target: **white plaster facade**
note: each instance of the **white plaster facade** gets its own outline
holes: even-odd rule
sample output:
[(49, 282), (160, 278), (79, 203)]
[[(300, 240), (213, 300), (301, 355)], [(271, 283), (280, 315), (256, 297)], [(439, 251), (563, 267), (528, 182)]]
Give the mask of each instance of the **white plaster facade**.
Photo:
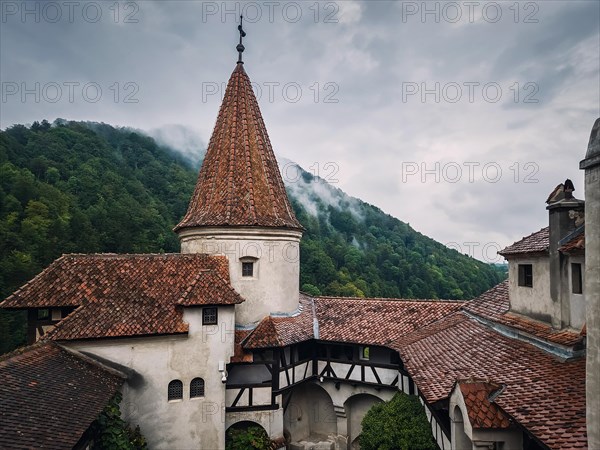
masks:
[[(220, 380), (219, 361), (228, 362), (234, 351), (234, 306), (223, 306), (218, 308), (218, 325), (202, 326), (202, 307), (185, 308), (183, 318), (189, 325), (189, 334), (181, 335), (77, 341), (67, 343), (72, 348), (123, 366), (135, 372), (123, 389), (122, 414), (133, 426), (138, 424), (151, 449), (223, 449), (225, 445), (225, 384)], [(168, 383), (173, 380), (181, 380), (183, 384), (183, 400), (167, 401)], [(203, 378), (205, 383), (205, 397), (190, 399), (190, 381), (197, 377)]]
[[(272, 313), (294, 313), (299, 307), (299, 265), (300, 259), (299, 246), (302, 232), (298, 230), (255, 227), (207, 227), (203, 228), (187, 228), (180, 231), (181, 253), (193, 253), (222, 254), (228, 257), (231, 285), (246, 301), (236, 308), (236, 323), (246, 325), (255, 323)], [(253, 277), (242, 276), (242, 264), (245, 260), (254, 262)]]
[[(511, 311), (518, 313), (550, 323), (554, 313), (554, 307), (550, 293), (550, 279), (549, 256), (544, 256), (536, 257), (523, 255), (522, 257), (514, 257), (509, 260), (509, 289), (510, 307)], [(519, 264), (532, 264), (533, 282), (533, 287), (519, 286), (518, 282), (519, 278)]]

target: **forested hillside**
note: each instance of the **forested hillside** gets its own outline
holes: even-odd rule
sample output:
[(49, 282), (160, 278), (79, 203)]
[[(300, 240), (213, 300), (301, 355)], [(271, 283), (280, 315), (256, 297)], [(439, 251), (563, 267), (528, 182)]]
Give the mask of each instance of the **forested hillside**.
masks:
[[(116, 252), (178, 252), (178, 240), (171, 230), (185, 212), (197, 175), (197, 169), (174, 151), (158, 145), (153, 139), (142, 134), (101, 124), (55, 122), (52, 126), (46, 121), (28, 128), (19, 124), (0, 133), (0, 298), (4, 298), (63, 253)], [(306, 230), (301, 246), (301, 284), (303, 289), (313, 294), (431, 298), (471, 298), (500, 281), (504, 276), (498, 269), (458, 253), (415, 231), (406, 224), (359, 200), (352, 198), (300, 169), (301, 177), (286, 184), (296, 213)], [(0, 311), (0, 354), (24, 342), (24, 314)]]

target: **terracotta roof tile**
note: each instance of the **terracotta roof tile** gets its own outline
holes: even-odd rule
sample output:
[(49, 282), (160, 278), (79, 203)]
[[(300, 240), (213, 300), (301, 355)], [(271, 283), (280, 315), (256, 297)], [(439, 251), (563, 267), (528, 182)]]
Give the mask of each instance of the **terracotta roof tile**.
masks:
[(94, 255), (65, 255), (54, 262), (40, 274), (0, 304), (4, 308), (43, 308), (69, 305), (79, 307), (47, 334), (45, 338), (59, 340), (161, 334), (184, 333), (188, 331), (188, 326), (183, 320), (182, 306), (193, 306), (210, 304), (231, 305), (244, 301), (229, 284), (228, 265), (226, 257), (195, 254), (131, 255), (98, 254)]
[(253, 362), (253, 354), (249, 351), (243, 350), (242, 343), (247, 337), (251, 332), (253, 330), (235, 330), (234, 355), (230, 359), (230, 363)]
[(508, 428), (510, 424), (509, 418), (505, 415), (495, 403), (490, 400), (491, 396), (499, 393), (503, 389), (502, 385), (487, 380), (470, 378), (472, 379), (460, 380), (456, 383), (463, 396), (467, 410), (469, 419), (473, 428), (482, 429), (487, 429)]
[[(384, 345), (391, 340), (405, 334), (410, 333), (459, 309), (464, 302), (431, 300), (374, 299), (356, 298), (324, 297), (312, 298), (302, 294), (300, 299), (301, 313), (294, 317), (266, 317), (258, 326), (244, 344), (245, 348), (259, 348), (283, 346), (314, 338), (322, 340), (353, 343), (366, 343), (374, 345)], [(319, 336), (315, 336), (315, 319)]]
[(269, 348), (289, 345), (314, 338), (313, 317), (313, 298), (300, 293), (299, 306), (300, 311), (299, 314), (291, 317), (276, 317), (268, 316), (264, 318), (243, 343), (244, 348), (252, 349), (261, 348)]
[(426, 325), (436, 321), (459, 309), (465, 302), (455, 301), (427, 300), (342, 298), (336, 297), (320, 297), (315, 299), (316, 310), (319, 326), (320, 338), (324, 340), (358, 343), (369, 343), (375, 345), (383, 345), (400, 336), (408, 334)]
[(63, 349), (53, 343), (39, 343), (4, 356), (0, 358), (0, 425), (0, 448), (39, 448), (58, 449), (73, 448), (83, 434), (124, 382), (124, 378), (115, 373)]
[(521, 254), (532, 253), (547, 253), (549, 245), (549, 227), (545, 227), (539, 231), (525, 237), (500, 251), (498, 253), (504, 256)]
[(242, 64), (238, 64), (232, 74), (227, 87), (217, 120), (188, 210), (181, 222), (176, 226), (175, 231), (188, 227), (215, 226), (249, 226), (282, 227), (302, 229), (291, 208), (262, 116), (249, 79)]
[(534, 320), (518, 314), (510, 312), (510, 306), (508, 290), (508, 280), (506, 280), (474, 299), (465, 304), (464, 310), (475, 315), (501, 324), (515, 329), (521, 332), (529, 334), (556, 344), (572, 347), (580, 345), (582, 341), (581, 334), (567, 329), (560, 330), (556, 330), (549, 324)]
[(568, 236), (559, 242), (559, 250), (564, 253), (581, 253), (585, 251), (585, 233), (584, 226), (580, 226), (579, 228), (575, 230)]
[(503, 336), (459, 312), (443, 319), (419, 331), (418, 338), (400, 340), (390, 345), (398, 350), (406, 368), (428, 402), (432, 403), (448, 398), (456, 380), (472, 377), (488, 378), (507, 386), (494, 401), (502, 411), (516, 420), (543, 442), (551, 448), (586, 448), (585, 395), (585, 358), (564, 362), (530, 344)]

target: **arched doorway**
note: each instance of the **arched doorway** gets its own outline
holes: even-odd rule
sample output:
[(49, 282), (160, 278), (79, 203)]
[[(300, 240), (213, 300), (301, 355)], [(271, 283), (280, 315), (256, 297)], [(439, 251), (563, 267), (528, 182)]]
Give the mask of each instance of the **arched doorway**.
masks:
[(293, 389), (284, 402), (284, 434), (290, 437), (292, 442), (306, 441), (315, 442), (326, 440), (330, 436), (337, 435), (337, 420), (333, 405), (333, 401), (327, 392), (319, 385), (312, 383), (305, 383)]
[(459, 406), (455, 406), (452, 417), (452, 428), (451, 432), (452, 438), (452, 450), (464, 450), (472, 448), (472, 442), (466, 433), (464, 429), (464, 420), (462, 412)]
[(354, 450), (360, 448), (359, 443), (359, 439), (362, 428), (361, 424), (364, 417), (368, 410), (375, 404), (383, 402), (383, 400), (373, 395), (364, 393), (355, 395), (349, 398), (344, 404), (347, 418), (348, 448)]
[[(226, 449), (239, 450), (250, 450), (253, 448), (268, 448), (268, 444), (270, 441), (267, 431), (258, 423), (251, 421), (240, 421), (231, 425), (226, 431)], [(259, 447), (252, 447), (250, 442), (256, 442)]]

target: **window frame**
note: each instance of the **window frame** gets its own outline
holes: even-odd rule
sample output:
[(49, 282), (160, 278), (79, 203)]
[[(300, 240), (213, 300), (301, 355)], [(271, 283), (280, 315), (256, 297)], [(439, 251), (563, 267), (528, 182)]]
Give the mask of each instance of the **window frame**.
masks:
[[(242, 277), (245, 278), (253, 278), (254, 276), (254, 261), (242, 261)], [(246, 274), (246, 268), (249, 267), (250, 269), (250, 274)]]
[[(178, 379), (174, 379), (169, 382), (167, 392), (167, 401), (170, 402), (183, 401), (183, 382)], [(177, 396), (172, 392), (176, 390), (174, 389), (179, 389), (179, 395)]]
[(359, 359), (362, 361), (370, 361), (370, 346), (359, 346)]
[[(571, 293), (576, 294), (583, 294), (583, 268), (581, 263), (571, 263)], [(577, 268), (577, 270), (574, 269)]]
[[(215, 306), (208, 306), (202, 308), (202, 325), (217, 325), (218, 323), (218, 308)], [(212, 319), (208, 320), (207, 317), (213, 310), (214, 312), (214, 319)]]
[[(189, 398), (192, 399), (196, 399), (205, 397), (205, 388), (206, 384), (203, 378), (199, 377), (196, 377), (191, 380), (190, 385)], [(199, 390), (200, 394), (194, 395), (194, 390)], [(195, 386), (194, 385), (195, 381), (196, 382), (201, 385), (201, 387)]]
[(533, 288), (533, 264), (530, 263), (526, 264), (518, 264), (518, 286), (522, 287), (526, 287)]

